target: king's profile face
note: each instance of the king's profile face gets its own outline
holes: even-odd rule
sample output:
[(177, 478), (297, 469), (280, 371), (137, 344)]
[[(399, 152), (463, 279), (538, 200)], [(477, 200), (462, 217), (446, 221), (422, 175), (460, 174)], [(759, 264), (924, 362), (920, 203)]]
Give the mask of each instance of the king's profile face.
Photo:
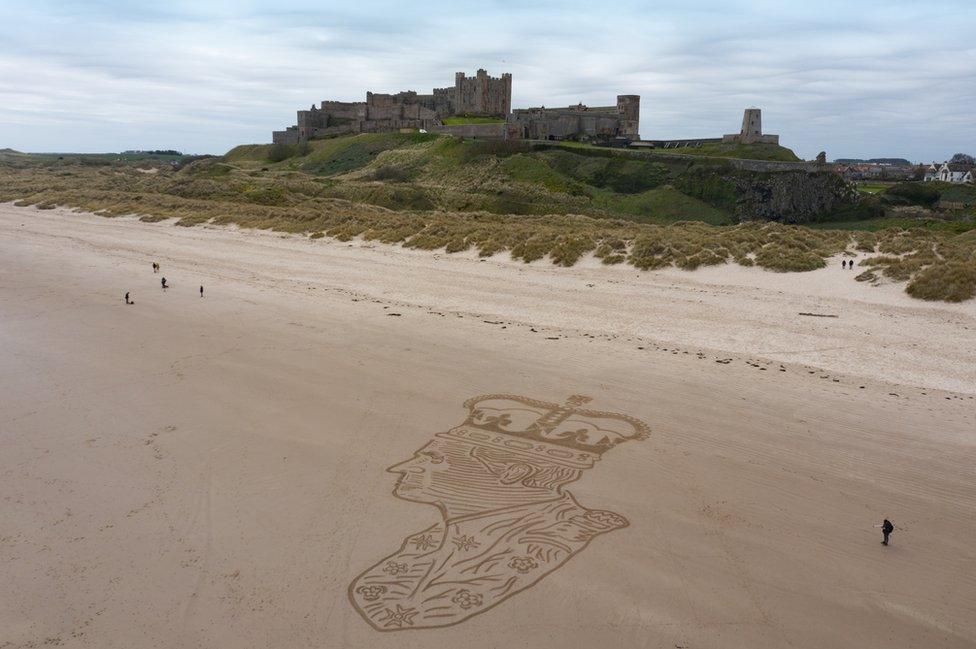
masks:
[(558, 466), (467, 440), (438, 436), (405, 461), (390, 467), (386, 470), (399, 476), (393, 491), (395, 496), (404, 500), (434, 505), (444, 514), (487, 510), (519, 503), (560, 496), (559, 486), (579, 477), (579, 471), (571, 469), (560, 470)]
[(431, 504), (441, 507), (445, 505), (461, 503), (476, 506), (495, 499), (501, 491), (518, 491), (525, 488), (517, 484), (501, 485), (498, 474), (493, 472), (480, 457), (481, 446), (465, 441), (437, 437), (415, 453), (411, 458), (388, 468), (389, 472), (399, 475), (393, 494), (404, 500)]
[(387, 471), (400, 476), (394, 488), (394, 495), (405, 500), (429, 503), (439, 502), (437, 484), (446, 482), (450, 483), (458, 472), (454, 462), (450, 461), (449, 456), (457, 456), (457, 449), (451, 449), (449, 443), (436, 438), (419, 450), (410, 458), (405, 461), (388, 468)]

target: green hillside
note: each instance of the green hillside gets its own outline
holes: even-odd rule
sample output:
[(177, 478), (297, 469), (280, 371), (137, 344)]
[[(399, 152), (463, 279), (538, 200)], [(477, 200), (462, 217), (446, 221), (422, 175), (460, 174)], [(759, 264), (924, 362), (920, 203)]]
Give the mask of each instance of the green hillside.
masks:
[[(275, 145), (248, 145), (236, 147), (224, 156), (224, 161), (241, 171), (258, 171), (278, 181), (285, 172), (329, 178), (333, 197), (398, 209), (440, 209), (454, 211), (483, 211), (499, 214), (579, 214), (654, 223), (695, 220), (713, 224), (729, 224), (744, 218), (734, 199), (736, 175), (719, 157), (732, 157), (737, 148), (708, 150), (706, 156), (670, 156), (565, 143), (512, 141), (472, 141), (421, 133), (367, 134), (311, 142), (303, 147)], [(796, 158), (787, 148), (777, 152), (765, 149), (748, 151), (756, 158)], [(792, 213), (789, 207), (780, 218), (790, 222), (814, 221), (813, 214)]]

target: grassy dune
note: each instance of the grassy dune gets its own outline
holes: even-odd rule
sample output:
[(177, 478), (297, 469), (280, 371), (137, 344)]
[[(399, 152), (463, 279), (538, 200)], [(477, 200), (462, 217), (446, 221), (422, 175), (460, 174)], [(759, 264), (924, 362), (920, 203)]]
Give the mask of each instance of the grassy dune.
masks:
[[(271, 145), (240, 145), (221, 158), (198, 160), (177, 169), (159, 162), (156, 174), (139, 171), (148, 161), (74, 156), (55, 159), (0, 153), (0, 200), (41, 207), (70, 206), (111, 216), (135, 214), (148, 221), (175, 218), (181, 227), (210, 222), (347, 240), (356, 237), (422, 249), (473, 250), (484, 256), (506, 251), (514, 258), (527, 261), (545, 258), (568, 267), (590, 252), (607, 264), (627, 263), (644, 270), (674, 265), (689, 270), (705, 265), (735, 263), (782, 272), (816, 270), (829, 256), (857, 250), (874, 254), (859, 279), (906, 281), (908, 294), (923, 299), (966, 300), (976, 292), (976, 238), (971, 221), (944, 222), (900, 220), (875, 231), (802, 227), (770, 222), (733, 223), (730, 213), (716, 206), (729, 202), (728, 187), (694, 187), (701, 175), (655, 159), (578, 154), (564, 148), (535, 149), (527, 143), (471, 142), (417, 133), (369, 135), (314, 142), (305, 150), (290, 150), (275, 163)], [(854, 223), (870, 228), (872, 221)]]

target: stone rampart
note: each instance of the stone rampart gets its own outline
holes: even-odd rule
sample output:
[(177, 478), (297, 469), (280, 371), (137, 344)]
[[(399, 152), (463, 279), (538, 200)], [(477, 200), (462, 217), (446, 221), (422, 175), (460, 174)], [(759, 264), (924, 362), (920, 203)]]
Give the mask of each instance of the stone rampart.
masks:
[(573, 106), (554, 108), (539, 107), (513, 110), (509, 117), (508, 121), (515, 126), (519, 137), (527, 139), (552, 140), (609, 139), (621, 137), (636, 139), (638, 126), (639, 97), (632, 95), (623, 95), (618, 97), (618, 104), (614, 106), (591, 107), (581, 104)]
[(283, 144), (288, 145), (297, 144), (299, 141), (299, 133), (297, 128), (289, 128), (282, 131), (274, 131), (272, 135), (272, 144)]
[(690, 139), (650, 140), (642, 140), (631, 143), (630, 147), (637, 150), (644, 149), (682, 149), (695, 148), (707, 144), (721, 143), (723, 138), (694, 138)]
[[(696, 162), (706, 162), (718, 165), (727, 165), (735, 169), (756, 172), (781, 172), (796, 171), (813, 172), (830, 170), (826, 165), (822, 165), (814, 161), (799, 161), (795, 162), (781, 161), (771, 161), (696, 155), (692, 153), (664, 152), (657, 150), (642, 150), (638, 148), (620, 149), (600, 147), (581, 151), (573, 149), (581, 153), (585, 151), (589, 154), (604, 156), (622, 156), (639, 158), (654, 161), (669, 162), (689, 164)], [(545, 142), (539, 142), (533, 145), (541, 149), (546, 149), (563, 146)]]
[(718, 163), (726, 163), (737, 169), (756, 172), (802, 171), (821, 171), (826, 168), (815, 162), (803, 161), (794, 162), (784, 161), (770, 161), (695, 155), (682, 153), (651, 153), (635, 151), (630, 152), (637, 155), (652, 155), (657, 159), (669, 159), (689, 162), (706, 160)]
[(442, 125), (435, 125), (428, 129), (431, 132), (465, 138), (486, 139), (505, 139), (507, 135), (507, 123), (498, 122), (500, 123), (484, 124)]

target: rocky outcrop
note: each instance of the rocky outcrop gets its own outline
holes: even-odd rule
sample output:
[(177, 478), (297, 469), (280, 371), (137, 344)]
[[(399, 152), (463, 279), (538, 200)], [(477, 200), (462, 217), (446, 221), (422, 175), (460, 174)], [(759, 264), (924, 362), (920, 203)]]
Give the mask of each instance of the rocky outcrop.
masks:
[(786, 223), (804, 223), (822, 220), (825, 216), (844, 212), (857, 206), (858, 200), (857, 190), (837, 174), (826, 171), (811, 172), (805, 171), (783, 171), (763, 173), (736, 172), (725, 177), (735, 188), (736, 199), (732, 209), (734, 216), (739, 220), (761, 219), (778, 221)]
[(828, 171), (801, 169), (766, 171), (747, 170), (728, 162), (711, 162), (707, 164), (696, 164), (678, 176), (674, 185), (684, 193), (701, 199), (718, 208), (728, 211), (739, 221), (762, 219), (790, 223), (805, 223), (825, 220), (858, 208), (858, 194), (855, 188), (839, 175)]

